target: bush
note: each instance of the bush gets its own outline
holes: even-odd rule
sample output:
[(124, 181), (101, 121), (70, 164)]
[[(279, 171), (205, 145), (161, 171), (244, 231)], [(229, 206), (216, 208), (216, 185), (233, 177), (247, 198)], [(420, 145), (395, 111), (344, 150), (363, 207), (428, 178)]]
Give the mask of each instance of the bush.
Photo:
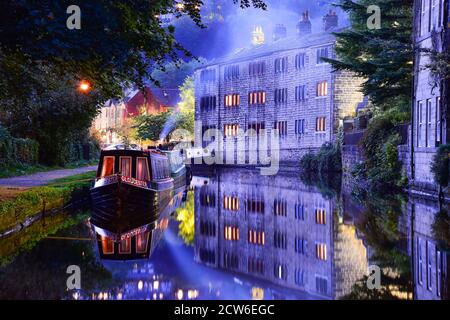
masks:
[(434, 179), (436, 183), (444, 187), (447, 187), (449, 183), (450, 171), (450, 144), (446, 144), (440, 146), (437, 153), (435, 155), (431, 164), (431, 170), (434, 176)]
[(401, 170), (402, 166), (398, 156), (398, 150), (397, 148), (401, 141), (400, 135), (397, 132), (394, 122), (387, 116), (379, 116), (372, 120), (360, 143), (366, 159), (365, 164), (362, 168), (364, 172), (359, 171), (360, 177), (365, 176), (368, 180), (370, 189), (376, 192), (384, 192), (388, 190), (394, 190), (404, 187), (407, 183)]
[(12, 137), (7, 129), (0, 125), (0, 165), (4, 165), (3, 166), (16, 163), (32, 165), (38, 163), (39, 145), (35, 140), (29, 139), (20, 139)]
[(330, 143), (326, 143), (322, 145), (317, 154), (308, 153), (303, 156), (300, 161), (300, 167), (303, 173), (309, 174), (313, 174), (318, 175), (318, 174), (339, 173), (342, 171), (342, 164), (341, 153), (339, 145)]
[(320, 149), (317, 155), (318, 172), (323, 173), (340, 173), (342, 170), (342, 164), (341, 151), (339, 146), (335, 144), (329, 143), (325, 143)]

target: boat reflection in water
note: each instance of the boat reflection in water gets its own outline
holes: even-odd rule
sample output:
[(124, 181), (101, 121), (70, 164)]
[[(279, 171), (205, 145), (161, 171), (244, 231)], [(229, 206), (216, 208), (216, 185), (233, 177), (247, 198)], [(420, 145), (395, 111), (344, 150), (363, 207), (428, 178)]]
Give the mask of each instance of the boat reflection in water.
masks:
[(177, 151), (143, 150), (117, 145), (102, 151), (100, 158), (96, 182), (91, 190), (92, 212), (90, 222), (98, 244), (101, 259), (120, 260), (144, 259), (149, 257), (161, 238), (163, 231), (167, 228), (169, 216), (179, 207), (186, 196), (186, 188), (188, 184), (188, 171)]

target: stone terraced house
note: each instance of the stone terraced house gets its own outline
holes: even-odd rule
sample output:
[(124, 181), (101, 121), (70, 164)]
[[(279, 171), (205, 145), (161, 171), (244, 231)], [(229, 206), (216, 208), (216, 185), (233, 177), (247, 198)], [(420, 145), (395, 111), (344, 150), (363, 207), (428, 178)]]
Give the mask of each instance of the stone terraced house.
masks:
[[(411, 127), (412, 137), (410, 144), (410, 150), (412, 157), (410, 174), (413, 188), (423, 191), (435, 189), (433, 176), (430, 170), (430, 165), (439, 145), (448, 143), (450, 138), (450, 131), (447, 125), (448, 111), (448, 105), (442, 105), (442, 88), (440, 81), (434, 77), (427, 66), (430, 62), (430, 57), (420, 49), (431, 49), (440, 52), (448, 50), (449, 38), (448, 32), (449, 20), (449, 1), (439, 0), (415, 0), (414, 7), (414, 42), (416, 50), (415, 62), (413, 104), (412, 109), (412, 123)], [(447, 34), (447, 40), (444, 39)]]
[[(304, 13), (302, 19), (297, 25), (296, 36), (287, 37), (287, 29), (282, 25), (276, 25), (272, 41), (266, 41), (262, 27), (256, 27), (253, 33), (253, 47), (240, 50), (228, 56), (212, 61), (195, 72), (195, 118), (196, 122), (195, 135), (197, 145), (208, 145), (202, 138), (208, 129), (218, 129), (224, 136), (219, 143), (218, 150), (224, 150), (227, 139), (236, 140), (238, 130), (247, 131), (252, 128), (257, 132), (264, 128), (269, 137), (272, 130), (279, 129), (280, 162), (296, 164), (304, 153), (311, 151), (316, 151), (323, 143), (334, 141), (345, 118), (354, 116), (357, 107), (363, 100), (363, 96), (359, 89), (362, 80), (347, 72), (333, 72), (332, 66), (321, 58), (335, 58), (336, 39), (331, 32), (338, 31), (338, 17), (335, 12), (330, 12), (323, 18), (324, 26), (322, 32), (312, 33), (308, 11)], [(248, 140), (244, 151), (248, 152)], [(225, 158), (230, 156), (225, 153)]]

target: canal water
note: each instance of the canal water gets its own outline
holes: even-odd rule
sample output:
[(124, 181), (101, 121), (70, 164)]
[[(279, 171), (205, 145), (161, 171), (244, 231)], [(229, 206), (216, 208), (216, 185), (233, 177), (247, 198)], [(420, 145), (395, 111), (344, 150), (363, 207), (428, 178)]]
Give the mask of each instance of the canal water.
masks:
[[(240, 169), (222, 169), (194, 175), (186, 201), (171, 217), (160, 240), (149, 259), (133, 261), (109, 261), (100, 259), (97, 246), (89, 224), (89, 212), (77, 214), (60, 214), (37, 223), (19, 234), (0, 240), (0, 299), (97, 299), (104, 300), (127, 299), (410, 299), (449, 299), (449, 265), (450, 219), (447, 211), (436, 202), (408, 198), (404, 195), (377, 197), (351, 188), (337, 179), (328, 184), (317, 182), (306, 184), (297, 172), (281, 173), (275, 176), (261, 176), (259, 171)], [(81, 290), (67, 290), (68, 266), (80, 267)]]

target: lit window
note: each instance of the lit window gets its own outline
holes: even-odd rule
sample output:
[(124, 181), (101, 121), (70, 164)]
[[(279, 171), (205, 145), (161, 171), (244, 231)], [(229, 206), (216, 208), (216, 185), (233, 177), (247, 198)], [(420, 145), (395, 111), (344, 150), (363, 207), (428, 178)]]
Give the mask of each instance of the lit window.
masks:
[(230, 136), (235, 137), (238, 135), (239, 129), (239, 125), (237, 124), (226, 124), (224, 127), (224, 131), (225, 137), (229, 137)]
[(147, 158), (142, 157), (138, 157), (137, 160), (137, 170), (136, 179), (142, 181), (146, 181), (150, 180), (149, 173), (148, 163)]
[(324, 117), (319, 117), (317, 118), (316, 119), (316, 132), (325, 132), (326, 130), (326, 118)]
[(130, 157), (120, 157), (120, 165), (119, 170), (122, 175), (126, 177), (131, 177), (132, 173), (131, 175), (132, 168), (131, 167), (132, 158)]
[(325, 81), (317, 83), (316, 92), (316, 96), (319, 97), (323, 97), (328, 95), (328, 85), (327, 81)]
[(139, 253), (146, 253), (147, 249), (149, 234), (149, 232), (144, 232), (146, 233), (141, 233), (136, 236), (136, 252)]
[(316, 209), (316, 224), (326, 225), (326, 211), (323, 209)]
[(225, 240), (236, 241), (237, 241), (240, 239), (240, 235), (239, 228), (230, 226), (225, 226), (224, 230), (224, 234)]
[(228, 94), (230, 95), (225, 95), (224, 101), (224, 105), (227, 107), (235, 107), (239, 106), (240, 102), (240, 95), (238, 94)]
[(259, 245), (263, 246), (265, 243), (265, 233), (264, 231), (250, 230), (248, 232), (248, 242), (252, 244)]
[(327, 248), (326, 244), (316, 244), (316, 258), (320, 260), (326, 261), (327, 259)]
[(111, 156), (105, 156), (103, 160), (102, 172), (101, 177), (106, 177), (114, 174), (114, 167), (115, 157)]
[(123, 239), (121, 240), (119, 244), (119, 254), (130, 254), (131, 252), (131, 238), (127, 237), (129, 238)]
[(102, 248), (103, 254), (114, 254), (114, 243), (112, 239), (102, 236), (101, 238)]
[(224, 203), (223, 205), (224, 209), (234, 211), (238, 211), (239, 209), (239, 199), (236, 197), (229, 196), (225, 196), (224, 199)]

